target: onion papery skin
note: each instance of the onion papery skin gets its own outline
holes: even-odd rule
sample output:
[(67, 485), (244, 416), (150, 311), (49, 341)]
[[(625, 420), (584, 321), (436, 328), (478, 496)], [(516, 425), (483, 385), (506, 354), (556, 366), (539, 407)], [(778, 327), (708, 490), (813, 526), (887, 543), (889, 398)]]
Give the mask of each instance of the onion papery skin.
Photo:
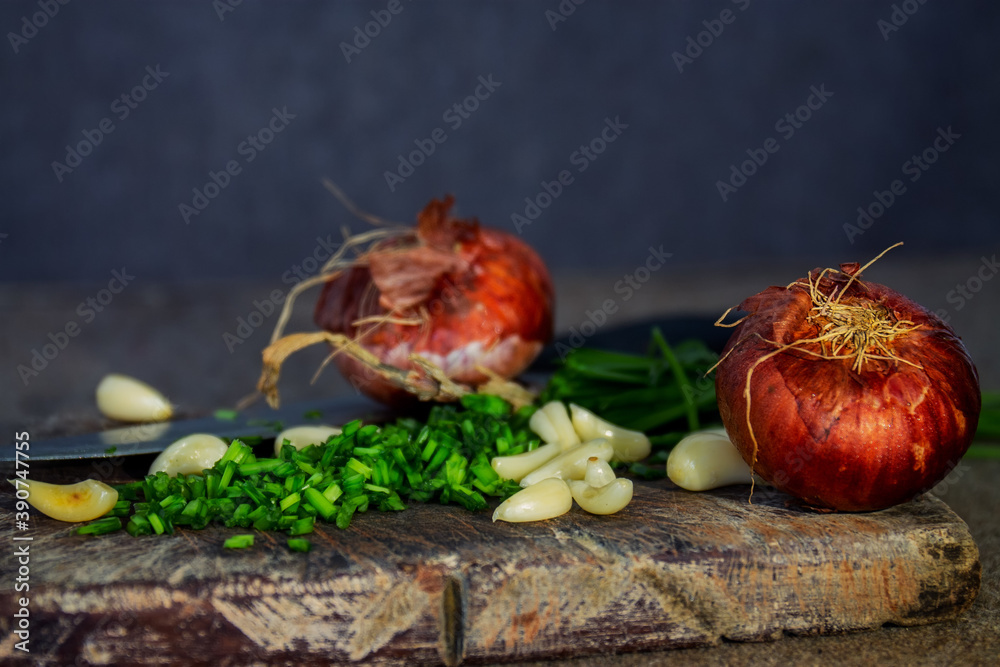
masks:
[[(554, 292), (546, 265), (530, 246), (511, 234), (450, 217), (451, 196), (442, 201), (434, 200), (421, 212), (415, 231), (380, 242), (358, 263), (325, 285), (315, 308), (314, 321), (323, 329), (355, 338), (383, 363), (405, 370), (416, 368), (409, 356), (416, 353), (440, 368), (453, 381), (474, 387), (490, 379), (476, 367), (483, 367), (508, 380), (526, 369), (553, 335)], [(413, 396), (352, 357), (342, 353), (333, 357), (340, 371), (359, 390), (378, 401), (397, 406), (413, 402)], [(358, 322), (391, 314), (396, 318), (421, 320), (420, 324)]]
[[(733, 332), (717, 368), (716, 387), (721, 417), (730, 437), (746, 461), (763, 479), (810, 505), (844, 511), (868, 511), (886, 508), (909, 500), (929, 490), (952, 470), (967, 450), (977, 427), (981, 403), (978, 373), (962, 341), (945, 322), (916, 303), (883, 285), (848, 278), (858, 265), (843, 265), (844, 271), (822, 274), (820, 269), (787, 288), (771, 287), (744, 301), (738, 308), (748, 314)], [(866, 360), (859, 370), (852, 369), (853, 359), (822, 359), (807, 352), (820, 352), (820, 345), (812, 343), (784, 350), (757, 364), (758, 360), (786, 344), (819, 336), (822, 320), (809, 321), (815, 302), (807, 283), (812, 282), (829, 297), (849, 286), (839, 303), (882, 307), (896, 320), (919, 326), (884, 343), (896, 360)], [(745, 391), (751, 367), (749, 421)]]

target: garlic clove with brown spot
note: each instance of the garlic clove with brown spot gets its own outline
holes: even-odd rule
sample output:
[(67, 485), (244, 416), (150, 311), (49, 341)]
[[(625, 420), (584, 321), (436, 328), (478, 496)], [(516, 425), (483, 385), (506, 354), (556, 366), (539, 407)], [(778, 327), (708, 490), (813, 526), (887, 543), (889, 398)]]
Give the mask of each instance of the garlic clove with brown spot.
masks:
[(83, 522), (99, 518), (114, 508), (119, 496), (118, 491), (103, 482), (91, 479), (68, 485), (53, 484), (31, 480), (19, 480), (9, 480), (18, 490), (27, 488), (27, 502), (43, 514), (59, 521), (74, 522)]
[(592, 456), (587, 460), (584, 478), (585, 483), (596, 488), (604, 486), (615, 480), (616, 476), (609, 462), (603, 460), (596, 456)]

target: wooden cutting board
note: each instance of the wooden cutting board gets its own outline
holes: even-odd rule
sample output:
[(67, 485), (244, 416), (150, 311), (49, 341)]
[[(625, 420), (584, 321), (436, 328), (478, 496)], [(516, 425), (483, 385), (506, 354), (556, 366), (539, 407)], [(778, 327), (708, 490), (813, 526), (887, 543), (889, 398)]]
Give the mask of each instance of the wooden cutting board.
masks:
[[(979, 554), (965, 523), (933, 495), (888, 510), (864, 514), (819, 514), (798, 506), (783, 494), (758, 487), (748, 505), (749, 486), (738, 486), (697, 495), (661, 482), (638, 482), (633, 503), (617, 516), (597, 517), (575, 509), (561, 518), (533, 524), (491, 523), (490, 512), (471, 513), (460, 508), (416, 505), (404, 512), (359, 514), (346, 532), (326, 525), (309, 537), (315, 546), (310, 554), (288, 552), (283, 534), (258, 534), (251, 550), (223, 550), (222, 541), (237, 530), (214, 528), (162, 537), (131, 538), (125, 532), (96, 538), (75, 536), (69, 526), (33, 514), (29, 531), (14, 531), (12, 496), (6, 490), (1, 499), (0, 540), (9, 555), (18, 544), (30, 544), (30, 660), (66, 664), (79, 657), (91, 664), (179, 663), (184, 664), (327, 664), (354, 661), (371, 665), (465, 664), (710, 645), (724, 640), (753, 641), (779, 638), (783, 634), (837, 633), (894, 624), (919, 625), (954, 618), (972, 603), (980, 584)], [(26, 655), (14, 650), (13, 615), (18, 602), (12, 586), (19, 567), (14, 557), (4, 557), (0, 574), (6, 593), (0, 601), (0, 660)], [(31, 542), (13, 542), (14, 534), (33, 537)]]

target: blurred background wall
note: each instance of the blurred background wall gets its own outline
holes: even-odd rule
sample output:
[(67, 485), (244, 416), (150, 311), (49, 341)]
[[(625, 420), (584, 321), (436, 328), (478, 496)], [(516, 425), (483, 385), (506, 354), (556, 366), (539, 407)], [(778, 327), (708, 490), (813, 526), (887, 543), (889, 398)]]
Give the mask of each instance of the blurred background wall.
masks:
[(252, 278), (275, 282), (345, 224), (363, 229), (320, 184), (328, 176), (368, 211), (395, 221), (410, 221), (429, 198), (455, 193), (459, 212), (524, 235), (556, 270), (632, 270), (661, 243), (673, 267), (794, 259), (808, 266), (870, 257), (896, 240), (905, 240), (907, 257), (986, 253), (1000, 237), (997, 215), (1000, 4), (985, 2), (764, 2), (757, 0), (694, 2), (337, 2), (92, 3), (39, 0), (0, 5), (2, 100), (0, 281), (106, 281), (123, 266), (142, 283)]

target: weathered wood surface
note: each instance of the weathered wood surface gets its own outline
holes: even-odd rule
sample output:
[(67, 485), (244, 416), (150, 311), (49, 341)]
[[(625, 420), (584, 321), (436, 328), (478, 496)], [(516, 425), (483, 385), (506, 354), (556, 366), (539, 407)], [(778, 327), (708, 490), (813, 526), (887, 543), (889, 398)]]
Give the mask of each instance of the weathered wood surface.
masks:
[[(363, 664), (460, 664), (707, 645), (727, 640), (754, 641), (779, 638), (782, 633), (836, 633), (893, 624), (924, 624), (955, 617), (973, 602), (981, 581), (978, 551), (963, 521), (932, 495), (879, 513), (821, 515), (789, 504), (787, 495), (758, 488), (749, 506), (746, 486), (699, 494), (684, 492), (664, 482), (637, 483), (634, 502), (617, 516), (589, 516), (577, 508), (561, 518), (534, 524), (491, 524), (489, 512), (471, 513), (456, 507), (414, 506), (404, 512), (359, 514), (346, 532), (325, 526), (310, 537), (315, 549), (306, 554), (288, 552), (283, 534), (259, 534), (252, 550), (224, 551), (222, 541), (237, 530), (182, 531), (171, 537), (133, 538), (123, 533), (94, 538), (75, 537), (67, 525), (33, 515), (30, 548), (31, 662), (55, 664), (134, 664), (171, 662), (189, 664), (326, 664), (356, 661)], [(0, 576), (7, 590), (0, 602), (0, 661), (13, 658), (16, 560), (6, 556)], [(0, 542), (13, 546), (12, 498), (5, 492), (1, 500)]]

